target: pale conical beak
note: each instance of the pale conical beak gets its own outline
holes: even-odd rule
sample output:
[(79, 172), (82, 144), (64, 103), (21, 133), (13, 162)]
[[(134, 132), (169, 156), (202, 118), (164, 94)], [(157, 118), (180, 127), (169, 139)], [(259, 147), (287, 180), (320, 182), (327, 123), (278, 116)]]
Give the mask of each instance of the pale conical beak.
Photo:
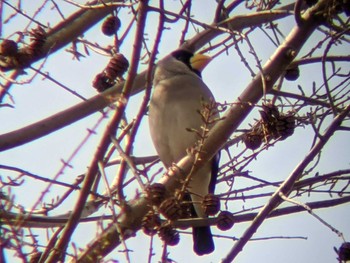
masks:
[(201, 54), (196, 54), (191, 57), (190, 62), (192, 68), (200, 72), (207, 66), (212, 59), (211, 57)]

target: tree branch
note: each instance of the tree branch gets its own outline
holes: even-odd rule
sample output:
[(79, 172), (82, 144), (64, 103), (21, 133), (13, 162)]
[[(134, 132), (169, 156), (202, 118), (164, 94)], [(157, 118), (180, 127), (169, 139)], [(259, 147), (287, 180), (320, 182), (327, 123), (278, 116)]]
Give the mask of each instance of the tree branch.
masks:
[[(0, 151), (2, 151), (16, 147), (40, 138), (64, 127), (92, 114), (104, 108), (117, 100), (124, 84), (124, 81), (90, 99), (49, 117), (27, 126), (5, 134), (0, 135)], [(290, 13), (285, 11), (267, 11), (265, 12), (260, 12), (254, 15), (238, 16), (230, 19), (222, 24), (221, 27), (228, 26), (233, 30), (242, 30), (247, 27), (256, 26), (269, 19), (272, 21), (290, 15)], [(198, 49), (220, 34), (224, 33), (225, 31), (219, 30), (214, 26), (198, 34), (186, 43), (182, 48), (187, 48), (194, 51)], [(145, 85), (147, 72), (145, 71), (137, 75), (134, 81), (131, 95), (134, 95), (143, 90)]]
[(280, 194), (286, 195), (287, 197), (292, 190), (295, 183), (300, 177), (302, 173), (306, 167), (319, 153), (340, 125), (344, 118), (349, 114), (350, 110), (350, 104), (346, 109), (337, 116), (329, 126), (327, 130), (320, 140), (313, 147), (308, 154), (302, 161), (294, 170), (291, 174), (284, 182), (276, 191), (272, 196), (268, 203), (262, 208), (251, 224), (246, 230), (240, 239), (236, 242), (234, 246), (226, 257), (221, 261), (224, 263), (232, 262), (235, 258), (258, 229), (260, 226), (268, 216), (282, 201)]
[[(253, 105), (259, 101), (263, 95), (263, 86), (268, 92), (272, 87), (298, 53), (317, 25), (313, 20), (310, 13), (309, 17), (305, 18), (305, 22), (302, 27), (295, 27), (282, 45), (276, 51), (271, 58), (263, 68), (261, 73), (258, 74), (243, 92), (236, 103), (227, 111), (223, 119), (215, 124), (215, 125), (210, 131), (208, 136), (203, 145), (203, 151), (201, 151), (200, 162), (197, 158), (196, 169), (198, 169), (205, 163), (213, 157), (225, 143), (251, 110)], [(128, 210), (122, 214), (117, 224), (121, 229), (131, 235), (140, 228), (142, 218), (149, 209), (146, 200), (141, 197), (132, 201)], [(102, 257), (111, 252), (118, 243), (114, 240), (110, 243), (105, 241), (110, 237), (114, 237), (118, 234), (115, 227), (111, 226), (83, 252), (78, 261), (82, 262), (88, 258), (96, 259), (97, 254)], [(163, 177), (161, 181), (170, 193), (180, 186), (180, 179), (193, 168), (194, 155), (188, 155), (167, 171), (167, 174)]]

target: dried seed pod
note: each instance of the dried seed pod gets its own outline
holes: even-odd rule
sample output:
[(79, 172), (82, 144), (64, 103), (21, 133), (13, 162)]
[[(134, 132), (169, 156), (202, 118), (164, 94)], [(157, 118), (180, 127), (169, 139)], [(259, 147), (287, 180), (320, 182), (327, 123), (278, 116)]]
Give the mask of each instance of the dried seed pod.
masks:
[(277, 132), (280, 137), (281, 140), (283, 140), (290, 136), (294, 133), (295, 125), (296, 127), (295, 120), (295, 116), (291, 114), (284, 114), (286, 115), (281, 115), (277, 123), (276, 124), (276, 128)]
[(113, 86), (113, 82), (112, 84), (107, 76), (103, 73), (100, 73), (96, 75), (94, 80), (93, 81), (92, 85), (98, 92), (102, 92)]
[(261, 145), (263, 141), (263, 135), (260, 133), (254, 131), (250, 131), (245, 134), (243, 138), (243, 141), (248, 149), (254, 150), (258, 149)]
[(277, 106), (274, 105), (269, 103), (268, 104), (264, 104), (262, 105), (263, 111), (260, 111), (261, 118), (262, 124), (263, 134), (267, 141), (271, 140), (272, 139), (277, 139), (279, 136), (278, 131), (277, 133), (276, 125), (280, 117), (280, 114), (277, 107)]
[(0, 54), (4, 56), (14, 56), (16, 55), (18, 51), (18, 47), (16, 42), (12, 40), (9, 40), (5, 39), (0, 45)]
[(127, 59), (120, 53), (118, 53), (114, 55), (109, 62), (105, 70), (106, 74), (106, 75), (110, 80), (114, 80), (118, 77), (121, 77), (127, 70), (129, 66), (129, 63)]
[(163, 201), (159, 207), (159, 211), (168, 219), (172, 220), (176, 220), (182, 217), (182, 212), (181, 207), (178, 201), (173, 197), (171, 198), (169, 198)]
[(158, 234), (161, 240), (165, 242), (165, 244), (166, 244), (170, 246), (174, 246), (178, 244), (180, 239), (179, 234), (170, 224), (166, 223), (164, 225), (163, 223), (159, 229), (159, 230)]
[(212, 216), (218, 213), (220, 209), (220, 199), (216, 196), (213, 194), (208, 194), (203, 198), (202, 202), (202, 206), (204, 211), (206, 215), (211, 216)]
[(119, 29), (121, 25), (121, 22), (119, 18), (115, 16), (110, 16), (106, 18), (103, 23), (101, 29), (104, 35), (111, 36), (116, 33)]
[(219, 214), (217, 222), (217, 226), (220, 230), (225, 231), (231, 228), (234, 224), (234, 218), (232, 214), (230, 212), (226, 211), (223, 211)]
[(158, 215), (153, 212), (155, 211), (149, 211), (143, 218), (141, 223), (143, 232), (147, 235), (152, 235), (156, 234), (161, 224), (161, 221)]
[(31, 36), (31, 41), (40, 41), (44, 42), (46, 39), (46, 32), (42, 27), (38, 26), (37, 28), (31, 30), (30, 34)]
[[(277, 118), (278, 118), (280, 114), (277, 106), (273, 104), (269, 103), (262, 105), (263, 113), (264, 111), (267, 115), (267, 119), (268, 118), (266, 121), (268, 122), (272, 120), (272, 121)], [(261, 111), (260, 112), (261, 114)], [(263, 116), (262, 117), (263, 119)]]
[(153, 205), (159, 206), (161, 203), (165, 198), (166, 193), (166, 189), (164, 185), (159, 183), (155, 183), (147, 187), (146, 192), (146, 199), (150, 201)]
[(38, 28), (34, 29), (30, 32), (31, 38), (31, 43), (28, 48), (28, 53), (33, 56), (39, 56), (42, 52), (42, 48), (45, 43), (47, 35), (45, 30), (41, 27), (36, 27)]
[(345, 261), (346, 261), (350, 260), (350, 242), (346, 242), (342, 244), (338, 251), (338, 255), (340, 260)]
[(298, 79), (300, 75), (300, 71), (298, 66), (290, 68), (288, 68), (285, 72), (284, 78), (289, 81), (294, 81)]

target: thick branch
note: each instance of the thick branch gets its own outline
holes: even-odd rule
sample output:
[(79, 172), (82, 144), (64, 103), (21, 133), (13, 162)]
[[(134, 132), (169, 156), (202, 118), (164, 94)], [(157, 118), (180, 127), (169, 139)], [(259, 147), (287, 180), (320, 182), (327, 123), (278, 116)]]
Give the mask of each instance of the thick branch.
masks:
[[(32, 216), (21, 215), (14, 213), (8, 213), (4, 211), (0, 211), (1, 218), (4, 225), (16, 225), (20, 224), (22, 227), (39, 228), (50, 228), (59, 227), (65, 225), (67, 221), (67, 218), (50, 217), (40, 216)], [(350, 203), (350, 196), (340, 198), (306, 203), (306, 205), (312, 209), (319, 209), (328, 208)], [(217, 224), (217, 218), (207, 218), (203, 219), (185, 219), (174, 222), (174, 227), (178, 227), (180, 228), (194, 226), (215, 225)], [(278, 209), (275, 210), (268, 215), (268, 218), (272, 218), (296, 213), (306, 211), (302, 206), (291, 206)], [(234, 215), (234, 224), (252, 221), (259, 213), (248, 213), (240, 215)], [(104, 220), (113, 220), (114, 216), (110, 216), (98, 216), (80, 219), (80, 223), (86, 223)], [(135, 228), (134, 231), (136, 231), (140, 228)]]
[[(209, 133), (209, 135), (203, 145), (203, 149), (201, 156), (201, 163), (200, 165), (197, 158), (196, 166), (197, 170), (203, 164), (213, 157), (230, 136), (250, 112), (253, 105), (261, 99), (265, 91), (269, 91), (277, 80), (283, 73), (302, 47), (317, 25), (310, 19), (304, 23), (302, 27), (295, 27), (286, 40), (276, 51), (269, 61), (263, 68), (262, 72), (256, 76), (240, 96), (236, 104), (227, 111), (223, 120), (218, 122)], [(135, 204), (131, 204), (127, 212), (123, 214), (118, 223), (120, 227), (125, 230), (129, 229), (133, 232), (139, 229), (144, 213), (148, 210), (146, 201), (142, 198), (134, 200)], [(97, 255), (102, 257), (114, 249), (117, 243), (114, 239), (111, 245), (104, 241), (106, 237), (119, 235), (115, 227), (110, 227), (102, 236), (92, 243), (86, 251), (79, 258), (82, 262), (86, 259), (92, 257), (94, 260)], [(179, 179), (193, 168), (194, 156), (188, 155), (181, 160), (177, 165), (168, 171), (161, 181), (165, 185), (170, 192), (180, 185)]]
[[(86, 101), (80, 103), (70, 108), (30, 125), (14, 131), (1, 135), (0, 136), (0, 151), (2, 151), (16, 147), (40, 138), (64, 127), (73, 123), (98, 111), (101, 110), (116, 100), (120, 93), (124, 83), (114, 85), (114, 87)], [(229, 25), (232, 30), (236, 30), (238, 31), (251, 26), (256, 26), (268, 19), (271, 21), (290, 15), (289, 12), (283, 11), (274, 12), (274, 11), (268, 12), (261, 12), (254, 15), (240, 16), (236, 19), (232, 18), (229, 23), (224, 23), (222, 27)], [(187, 48), (195, 51), (224, 31), (212, 27), (200, 33), (187, 42), (183, 48)], [(146, 72), (144, 71), (138, 75), (135, 79), (132, 91), (132, 95), (136, 94), (144, 89), (146, 81)]]
[(276, 191), (273, 195), (269, 201), (261, 210), (255, 218), (250, 226), (245, 232), (241, 238), (237, 241), (232, 249), (227, 256), (222, 262), (232, 262), (245, 245), (251, 238), (260, 226), (268, 216), (282, 201), (280, 194), (281, 193), (286, 196), (291, 192), (295, 183), (300, 177), (302, 173), (307, 166), (317, 155), (325, 145), (339, 127), (344, 118), (346, 117), (350, 110), (350, 104), (346, 109), (336, 117), (320, 140), (315, 145), (308, 154), (284, 182)]
[[(75, 13), (57, 25), (49, 31), (47, 37), (43, 46), (40, 51), (41, 51), (40, 55), (34, 57), (26, 64), (29, 65), (35, 62), (60, 49), (70, 43), (89, 29), (110, 13), (115, 9), (115, 4), (113, 5), (105, 5), (98, 8), (84, 9), (79, 10)], [(16, 69), (18, 66), (18, 62), (14, 59), (7, 59), (6, 61), (0, 60), (0, 70), (5, 71)], [(115, 2), (115, 1), (108, 0), (104, 3)], [(94, 7), (94, 4), (91, 4), (91, 7)], [(23, 53), (27, 53), (24, 50)]]

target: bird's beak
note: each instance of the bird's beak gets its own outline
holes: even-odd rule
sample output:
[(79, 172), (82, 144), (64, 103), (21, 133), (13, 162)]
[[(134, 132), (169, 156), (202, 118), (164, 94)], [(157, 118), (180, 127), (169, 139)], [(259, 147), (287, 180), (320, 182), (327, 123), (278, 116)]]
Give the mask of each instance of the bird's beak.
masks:
[(201, 54), (198, 53), (198, 54), (193, 55), (190, 60), (191, 67), (196, 70), (200, 72), (207, 66), (212, 59), (211, 57)]

